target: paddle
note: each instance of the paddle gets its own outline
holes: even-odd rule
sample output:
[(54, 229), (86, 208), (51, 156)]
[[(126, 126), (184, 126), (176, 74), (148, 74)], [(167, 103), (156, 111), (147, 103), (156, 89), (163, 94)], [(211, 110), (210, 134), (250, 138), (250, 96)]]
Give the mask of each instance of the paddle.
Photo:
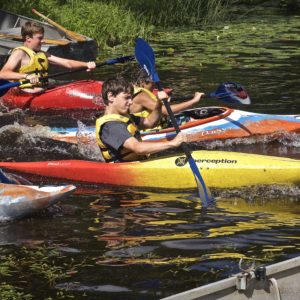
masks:
[[(163, 90), (157, 73), (155, 67), (155, 59), (154, 52), (150, 45), (146, 41), (141, 38), (136, 39), (135, 54), (136, 59), (141, 67), (143, 68), (156, 84), (159, 90)], [(193, 173), (196, 181), (198, 192), (199, 197), (202, 202), (202, 206), (206, 207), (213, 202), (213, 198), (201, 175), (195, 161), (192, 156), (187, 144), (183, 143), (181, 146), (186, 156), (190, 166), (191, 170)], [(166, 99), (162, 99), (163, 103), (164, 104), (171, 119), (173, 125), (177, 133), (179, 133), (180, 129), (177, 123), (169, 103)]]
[[(44, 38), (43, 41), (46, 44), (64, 45), (67, 45), (71, 43), (69, 40), (63, 39), (50, 39)], [(0, 33), (0, 38), (11, 39), (13, 39), (23, 41), (23, 37), (21, 35), (9, 34), (4, 33)]]
[[(217, 99), (227, 103), (236, 104), (240, 104), (247, 105), (251, 104), (251, 101), (249, 96), (242, 85), (238, 83), (232, 82), (226, 82), (221, 84), (220, 84), (217, 90), (208, 94), (205, 94), (205, 97), (213, 98), (217, 98)], [(173, 99), (177, 101), (182, 101), (190, 99), (194, 97), (194, 94), (189, 96), (177, 97)]]
[(80, 34), (77, 33), (69, 30), (60, 25), (49, 18), (45, 16), (44, 15), (33, 8), (32, 11), (34, 13), (47, 21), (48, 23), (57, 28), (61, 31), (65, 33), (70, 39), (81, 42), (86, 41), (86, 38)]
[[(4, 80), (0, 80), (0, 96), (3, 96), (10, 88), (19, 86), (23, 84), (31, 82), (29, 80), (25, 80), (21, 82), (20, 81), (14, 82), (12, 82)], [(118, 63), (124, 63), (128, 61), (134, 60), (135, 56), (122, 56), (124, 57), (120, 57), (112, 59), (102, 62), (96, 64), (96, 67), (100, 67), (106, 65), (110, 65)], [(56, 77), (82, 71), (87, 70), (87, 68), (81, 68), (74, 70), (70, 70), (57, 73), (39, 78), (40, 81), (46, 80), (49, 78), (56, 78)]]

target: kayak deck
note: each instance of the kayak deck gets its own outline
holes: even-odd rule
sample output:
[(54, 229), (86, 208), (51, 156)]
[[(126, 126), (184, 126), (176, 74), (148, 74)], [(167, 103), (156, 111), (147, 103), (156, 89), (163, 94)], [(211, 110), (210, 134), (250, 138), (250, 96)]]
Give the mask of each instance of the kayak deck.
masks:
[[(185, 111), (176, 116), (177, 123), (180, 125), (180, 129), (187, 134), (190, 142), (209, 141), (211, 140), (241, 138), (261, 135), (280, 134), (288, 132), (293, 133), (300, 133), (300, 115), (274, 115), (253, 113), (239, 110), (235, 110), (224, 107), (204, 107)], [(76, 128), (51, 128), (53, 137), (51, 139), (77, 144), (78, 142), (83, 143), (89, 143), (95, 139), (95, 127), (86, 127), (84, 131), (80, 131)], [(175, 137), (177, 131), (172, 127), (159, 130), (150, 130), (141, 132), (143, 141), (164, 141), (169, 140)]]
[[(107, 163), (91, 161), (71, 160), (36, 162), (1, 162), (0, 167), (6, 170), (17, 172), (31, 180), (45, 180), (69, 182), (79, 182), (88, 184), (113, 185), (155, 189), (155, 188), (170, 189), (188, 189), (195, 188), (195, 180), (188, 163), (187, 163), (184, 155), (171, 156), (139, 162), (119, 163)], [(283, 185), (300, 185), (300, 160), (285, 158), (242, 153), (218, 151), (194, 151), (193, 156), (207, 186), (211, 188), (233, 188), (257, 185), (270, 185), (274, 184)]]
[(81, 109), (103, 110), (105, 107), (101, 96), (102, 86), (102, 82), (90, 80), (82, 80), (51, 88), (40, 94), (36, 94), (20, 93), (18, 89), (10, 89), (2, 98), (3, 103), (11, 109), (17, 108), (24, 109), (29, 109), (32, 111), (72, 110)]
[[(11, 88), (1, 99), (4, 105), (11, 109), (19, 108), (20, 109), (28, 109), (33, 112), (56, 113), (66, 112), (83, 111), (89, 112), (92, 111), (102, 111), (106, 108), (102, 98), (102, 81), (90, 80), (81, 80), (53, 87), (50, 87), (42, 93), (34, 94), (26, 93), (21, 91), (17, 88)], [(169, 94), (172, 90), (170, 89), (164, 89)], [(153, 92), (157, 93), (157, 90)]]

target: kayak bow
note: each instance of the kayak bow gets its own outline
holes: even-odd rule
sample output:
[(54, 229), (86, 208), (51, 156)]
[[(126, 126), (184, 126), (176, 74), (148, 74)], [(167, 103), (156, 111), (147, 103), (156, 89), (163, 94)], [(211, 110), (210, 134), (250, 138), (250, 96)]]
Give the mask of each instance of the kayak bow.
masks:
[(76, 187), (72, 185), (62, 186), (46, 186), (42, 187), (36, 186), (31, 186), (12, 184), (6, 184), (0, 183), (0, 221), (7, 221), (15, 219), (19, 219), (33, 214), (54, 204), (61, 200), (65, 197), (71, 194), (75, 191)]

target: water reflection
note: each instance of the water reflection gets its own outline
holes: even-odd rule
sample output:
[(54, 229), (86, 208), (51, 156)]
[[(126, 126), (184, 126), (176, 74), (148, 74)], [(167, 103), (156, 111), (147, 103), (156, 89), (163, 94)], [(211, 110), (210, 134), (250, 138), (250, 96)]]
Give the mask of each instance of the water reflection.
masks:
[[(105, 254), (111, 259), (98, 260), (97, 264), (112, 263), (114, 257), (120, 264), (120, 259), (126, 258), (125, 264), (130, 263), (152, 263), (151, 257), (141, 260), (140, 256), (145, 255), (145, 249), (152, 252), (151, 248), (145, 246), (151, 243), (160, 248), (169, 248), (176, 252), (177, 250), (202, 251), (206, 252), (202, 259), (198, 258), (182, 258), (183, 262), (207, 259), (236, 258), (248, 255), (246, 249), (251, 245), (265, 245), (267, 250), (272, 251), (271, 247), (274, 242), (274, 248), (283, 250), (291, 247), (283, 244), (287, 241), (283, 234), (279, 237), (274, 236), (274, 232), (279, 228), (286, 227), (294, 228), (299, 226), (299, 201), (294, 199), (276, 199), (247, 201), (241, 198), (225, 199), (217, 198), (217, 207), (208, 211), (206, 215), (201, 214), (200, 205), (188, 199), (189, 195), (172, 194), (162, 195), (147, 193), (143, 199), (127, 200), (120, 200), (116, 208), (115, 198), (113, 207), (103, 206), (92, 206), (97, 213), (94, 223), (89, 229), (94, 232), (97, 240), (106, 242), (106, 248), (111, 249)], [(157, 264), (162, 259), (166, 265), (168, 260), (163, 257), (153, 259), (153, 264)], [(128, 259), (124, 253), (131, 254), (140, 257)], [(181, 262), (176, 258), (170, 258), (169, 263)], [(221, 254), (215, 251), (221, 249)], [(141, 253), (137, 250), (141, 247)], [(183, 255), (181, 251), (177, 255)]]
[[(250, 201), (242, 197), (243, 193), (217, 198), (216, 207), (210, 208), (204, 214), (196, 196), (189, 193), (164, 193), (138, 192), (127, 189), (88, 190), (86, 194), (72, 196), (60, 206), (62, 211), (0, 226), (0, 242), (8, 254), (12, 251), (8, 246), (16, 245), (12, 253), (23, 247), (37, 249), (41, 246), (54, 247), (63, 255), (61, 259), (67, 264), (71, 258), (76, 268), (76, 272), (70, 273), (68, 279), (58, 280), (56, 288), (79, 298), (83, 291), (90, 296), (104, 294), (106, 299), (114, 299), (113, 294), (126, 292), (125, 299), (135, 299), (143, 294), (152, 299), (156, 299), (163, 295), (170, 294), (226, 277), (238, 270), (238, 259), (243, 258), (250, 261), (255, 258), (257, 264), (273, 262), (289, 256), (299, 254), (300, 203), (297, 196), (280, 196), (276, 193), (268, 197), (260, 198), (259, 193)], [(17, 278), (5, 278), (13, 284)], [(147, 272), (140, 271), (147, 267)]]

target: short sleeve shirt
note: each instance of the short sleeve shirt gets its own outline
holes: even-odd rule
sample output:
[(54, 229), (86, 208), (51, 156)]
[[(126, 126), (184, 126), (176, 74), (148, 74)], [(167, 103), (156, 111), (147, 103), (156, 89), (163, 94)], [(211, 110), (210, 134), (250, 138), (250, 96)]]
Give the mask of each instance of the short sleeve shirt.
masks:
[[(109, 121), (102, 125), (101, 132), (100, 131), (101, 136), (100, 137), (102, 141), (106, 146), (114, 157), (119, 156), (118, 154), (121, 149), (122, 149), (123, 145), (127, 139), (133, 137), (133, 136), (127, 129), (127, 124), (123, 122), (119, 121)], [(141, 123), (140, 122), (140, 118), (135, 116), (132, 116), (133, 121), (137, 124)]]

